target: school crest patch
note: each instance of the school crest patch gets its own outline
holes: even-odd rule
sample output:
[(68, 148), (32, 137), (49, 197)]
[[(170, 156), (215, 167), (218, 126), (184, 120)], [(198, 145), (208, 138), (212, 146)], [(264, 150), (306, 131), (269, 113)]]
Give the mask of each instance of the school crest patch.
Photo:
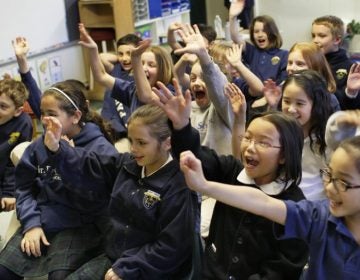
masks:
[(12, 132), (9, 137), (8, 143), (11, 144), (12, 144), (16, 143), (18, 139), (20, 136), (20, 132)]
[(279, 56), (275, 56), (271, 58), (271, 61), (272, 65), (277, 65), (280, 61), (280, 57)]
[(336, 79), (340, 80), (347, 76), (348, 73), (346, 69), (338, 69), (336, 72)]
[(153, 191), (149, 190), (148, 190), (144, 193), (143, 204), (146, 209), (151, 209), (155, 204), (161, 200), (160, 196), (161, 195)]

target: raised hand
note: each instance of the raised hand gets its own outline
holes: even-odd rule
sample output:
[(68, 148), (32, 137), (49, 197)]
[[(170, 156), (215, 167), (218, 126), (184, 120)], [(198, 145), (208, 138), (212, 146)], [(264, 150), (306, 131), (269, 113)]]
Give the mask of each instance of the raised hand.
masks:
[(242, 58), (242, 53), (243, 45), (233, 44), (231, 49), (229, 49), (227, 50), (225, 55), (227, 60), (230, 65), (236, 68), (241, 62)]
[(45, 132), (44, 143), (45, 145), (50, 151), (55, 152), (59, 149), (59, 143), (61, 138), (62, 130), (62, 125), (58, 119), (54, 117), (46, 116), (48, 117), (43, 117), (42, 121), (45, 126)]
[(197, 25), (194, 25), (192, 28), (190, 24), (186, 24), (181, 27), (181, 29), (177, 31), (180, 36), (185, 43), (187, 45), (183, 48), (181, 48), (174, 51), (177, 54), (181, 54), (186, 52), (198, 55), (205, 51), (206, 53), (206, 45), (204, 40), (199, 30)]
[(354, 96), (359, 93), (360, 89), (360, 64), (358, 63), (356, 63), (351, 66), (347, 81), (347, 91), (349, 95), (354, 95)]
[(199, 159), (197, 159), (191, 151), (185, 151), (180, 154), (180, 168), (184, 174), (186, 181), (188, 187), (193, 190), (197, 191), (202, 192), (204, 187), (206, 184), (206, 180), (204, 176), (201, 163)]
[(245, 0), (232, 0), (229, 9), (229, 18), (236, 17), (242, 12), (245, 6)]
[(268, 104), (271, 109), (277, 109), (279, 103), (282, 96), (282, 92), (280, 87), (278, 87), (274, 81), (270, 79), (269, 79), (264, 82), (264, 96)]
[[(225, 87), (225, 94), (229, 100), (231, 104), (233, 112), (236, 118), (237, 119), (241, 118), (245, 118), (247, 106), (245, 97), (241, 90), (233, 83), (228, 83)], [(245, 119), (243, 120), (245, 124)]]
[(137, 47), (132, 49), (131, 54), (131, 58), (141, 58), (142, 53), (143, 53), (150, 47), (151, 43), (151, 39), (146, 39), (142, 41), (141, 41)]
[(91, 37), (86, 30), (84, 25), (81, 23), (80, 22), (78, 26), (80, 34), (80, 39), (79, 44), (87, 48), (92, 49), (97, 49), (97, 45), (96, 43)]
[(41, 227), (34, 227), (26, 232), (21, 242), (21, 250), (29, 256), (34, 255), (32, 256), (38, 257), (42, 256), (41, 255), (41, 241), (45, 246), (49, 246), (50, 244), (47, 239), (43, 230)]
[(153, 92), (158, 96), (158, 100), (154, 100), (154, 103), (164, 110), (170, 120), (172, 121), (174, 128), (178, 130), (186, 126), (189, 122), (190, 115), (191, 111), (191, 95), (189, 90), (186, 91), (184, 95), (183, 94), (180, 86), (177, 80), (173, 78), (173, 82), (175, 89), (175, 96), (162, 82), (156, 82), (160, 90), (153, 88)]
[(15, 40), (12, 40), (12, 45), (16, 56), (19, 57), (26, 57), (28, 52), (29, 52), (29, 45), (27, 39), (23, 37), (16, 37)]

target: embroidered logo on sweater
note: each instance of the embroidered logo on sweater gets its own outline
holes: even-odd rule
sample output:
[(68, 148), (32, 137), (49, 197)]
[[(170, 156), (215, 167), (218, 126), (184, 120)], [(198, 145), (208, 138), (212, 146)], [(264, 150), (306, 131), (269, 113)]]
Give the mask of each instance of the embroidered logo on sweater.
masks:
[(21, 132), (12, 132), (9, 137), (8, 143), (11, 144), (12, 144), (16, 143), (21, 134), (19, 133)]
[(151, 209), (157, 202), (161, 200), (160, 196), (161, 195), (153, 191), (149, 190), (147, 190), (144, 194), (143, 204), (146, 209)]
[(272, 65), (277, 65), (280, 61), (280, 57), (279, 56), (275, 56), (271, 58), (271, 61)]
[(336, 72), (336, 79), (340, 80), (347, 76), (348, 73), (346, 69), (338, 69)]

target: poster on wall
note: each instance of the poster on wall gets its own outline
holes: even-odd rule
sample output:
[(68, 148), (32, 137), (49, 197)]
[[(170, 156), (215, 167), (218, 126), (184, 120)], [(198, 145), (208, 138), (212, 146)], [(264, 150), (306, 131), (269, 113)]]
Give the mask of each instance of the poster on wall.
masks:
[(51, 57), (49, 60), (50, 70), (52, 83), (56, 83), (62, 81), (63, 79), (62, 73), (61, 60), (60, 56), (55, 56), (57, 57)]
[(51, 86), (52, 83), (50, 69), (47, 57), (36, 61), (36, 66), (40, 84), (39, 84), (42, 91)]

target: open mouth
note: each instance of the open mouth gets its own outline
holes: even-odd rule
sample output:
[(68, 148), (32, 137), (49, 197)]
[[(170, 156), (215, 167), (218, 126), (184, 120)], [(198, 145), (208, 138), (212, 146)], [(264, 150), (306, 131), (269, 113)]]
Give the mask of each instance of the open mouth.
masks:
[(206, 94), (205, 91), (197, 90), (199, 91), (195, 91), (194, 93), (195, 99), (201, 99), (205, 98)]
[(255, 168), (259, 163), (260, 162), (256, 160), (251, 157), (246, 156), (245, 159), (245, 164), (247, 168)]

